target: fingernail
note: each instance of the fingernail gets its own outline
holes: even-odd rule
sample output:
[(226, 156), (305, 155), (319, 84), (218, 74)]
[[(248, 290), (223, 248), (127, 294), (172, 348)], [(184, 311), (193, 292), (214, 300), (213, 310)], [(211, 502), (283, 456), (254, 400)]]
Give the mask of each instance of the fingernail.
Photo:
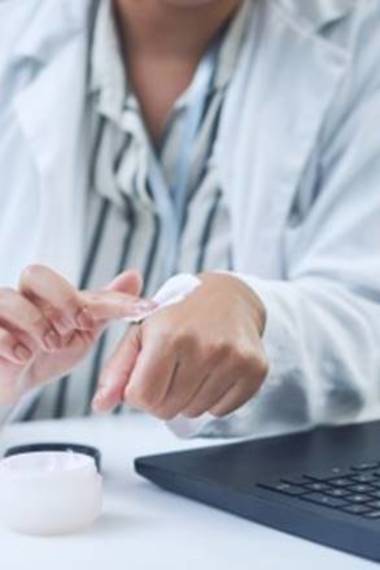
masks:
[(143, 310), (139, 309), (131, 308), (126, 316), (126, 318), (143, 318), (151, 313), (151, 311)]
[(141, 301), (135, 304), (131, 307), (131, 311), (135, 314), (153, 310), (158, 307), (157, 303), (153, 301), (148, 301), (144, 300), (146, 301)]
[(24, 345), (23, 344), (19, 344), (14, 347), (13, 352), (15, 356), (20, 362), (25, 363), (29, 361), (32, 356), (32, 352)]
[(103, 389), (99, 390), (95, 396), (92, 402), (92, 408), (96, 411), (102, 411), (103, 409), (102, 403), (103, 404), (108, 393), (107, 389), (103, 388)]
[(87, 330), (90, 329), (94, 328), (95, 324), (94, 320), (90, 312), (87, 308), (80, 309), (76, 316), (76, 323), (79, 328)]
[(52, 329), (44, 336), (44, 342), (45, 346), (48, 350), (52, 350), (52, 351), (61, 347), (61, 340), (59, 335)]

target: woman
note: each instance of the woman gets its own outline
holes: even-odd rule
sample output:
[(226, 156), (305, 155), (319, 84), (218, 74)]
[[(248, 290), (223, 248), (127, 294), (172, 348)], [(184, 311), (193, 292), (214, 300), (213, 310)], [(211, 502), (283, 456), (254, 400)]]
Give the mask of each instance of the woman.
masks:
[[(0, 315), (2, 326), (2, 382), (12, 389), (21, 381), (34, 386), (65, 374), (64, 379), (41, 392), (24, 418), (89, 413), (100, 369), (100, 387), (93, 405), (96, 410), (108, 410), (124, 402), (166, 420), (182, 415), (191, 419), (207, 412), (220, 419), (208, 422), (203, 434), (257, 433), (367, 417), (379, 414), (380, 262), (380, 138), (374, 126), (380, 117), (379, 33), (380, 9), (376, 0), (116, 0), (30, 0), (26, 3), (3, 2), (0, 6), (1, 67), (0, 170), (3, 203), (0, 222), (1, 280), (9, 288), (2, 292)], [(202, 285), (184, 302), (160, 312), (126, 332), (123, 324), (108, 326), (111, 320), (138, 311), (141, 285), (137, 274), (122, 271), (134, 266), (143, 274), (144, 294), (149, 296), (170, 276), (181, 271), (201, 275)], [(123, 340), (104, 368), (103, 363), (121, 335)]]

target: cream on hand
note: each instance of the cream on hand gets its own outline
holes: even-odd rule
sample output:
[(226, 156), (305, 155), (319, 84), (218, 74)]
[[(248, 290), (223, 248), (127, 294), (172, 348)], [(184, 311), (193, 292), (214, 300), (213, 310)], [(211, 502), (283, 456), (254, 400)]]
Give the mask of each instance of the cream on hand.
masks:
[(137, 316), (126, 318), (125, 321), (131, 323), (140, 323), (160, 310), (185, 300), (195, 289), (199, 287), (202, 283), (200, 279), (190, 274), (179, 274), (166, 281), (165, 283), (154, 296), (152, 300), (157, 305), (154, 309), (144, 312)]

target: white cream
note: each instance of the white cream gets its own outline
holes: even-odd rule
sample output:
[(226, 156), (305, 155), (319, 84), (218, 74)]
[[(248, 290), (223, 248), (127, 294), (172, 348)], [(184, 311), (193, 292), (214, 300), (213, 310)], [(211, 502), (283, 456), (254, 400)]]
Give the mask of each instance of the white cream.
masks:
[(184, 300), (199, 287), (202, 283), (200, 279), (190, 274), (179, 274), (166, 281), (165, 283), (158, 291), (153, 298), (157, 305), (155, 308), (140, 315), (133, 317), (126, 318), (125, 321), (131, 323), (139, 323), (156, 313), (156, 312), (174, 304), (181, 302)]
[(17, 532), (35, 535), (53, 535), (77, 532), (91, 525), (101, 513), (102, 495), (102, 478), (97, 471), (94, 460), (86, 455), (70, 452), (42, 452), (16, 455), (0, 461), (0, 519), (4, 525)]

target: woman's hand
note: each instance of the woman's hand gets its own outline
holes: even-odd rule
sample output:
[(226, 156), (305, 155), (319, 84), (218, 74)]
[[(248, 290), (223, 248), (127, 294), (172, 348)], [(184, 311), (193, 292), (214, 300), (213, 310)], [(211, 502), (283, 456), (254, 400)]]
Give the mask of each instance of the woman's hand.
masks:
[(14, 403), (26, 390), (67, 373), (83, 358), (111, 319), (133, 316), (151, 307), (151, 303), (140, 300), (138, 296), (141, 290), (141, 279), (136, 272), (125, 272), (104, 290), (97, 292), (80, 292), (72, 286), (62, 277), (47, 267), (39, 266), (32, 266), (23, 271), (18, 290), (0, 289), (0, 403), (7, 404)]
[(96, 411), (106, 411), (124, 400), (128, 404), (146, 411), (162, 419), (171, 419), (180, 414), (193, 419), (208, 411), (215, 416), (224, 416), (234, 411), (253, 397), (261, 386), (268, 372), (268, 366), (261, 339), (265, 324), (265, 310), (257, 296), (237, 278), (220, 274), (208, 274), (201, 276), (203, 284), (183, 302), (158, 312), (148, 319), (140, 326), (135, 326), (129, 331), (102, 374), (98, 393), (92, 405)]

